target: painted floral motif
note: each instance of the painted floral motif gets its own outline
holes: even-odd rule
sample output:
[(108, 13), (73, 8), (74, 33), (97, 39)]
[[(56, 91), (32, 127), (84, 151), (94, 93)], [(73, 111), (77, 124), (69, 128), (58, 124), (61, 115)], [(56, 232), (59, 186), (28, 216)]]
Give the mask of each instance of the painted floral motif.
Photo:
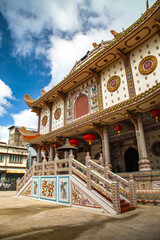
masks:
[(98, 204), (97, 204), (86, 196), (83, 192), (81, 192), (73, 183), (72, 185), (72, 203), (76, 205), (79, 205), (89, 207), (100, 208)]
[(60, 185), (60, 191), (62, 200), (63, 199), (67, 199), (67, 182), (63, 182), (63, 180)]
[(25, 189), (24, 190), (21, 194), (23, 196), (31, 197), (31, 184)]
[(93, 105), (97, 103), (98, 99), (97, 97), (96, 97), (92, 99), (92, 103)]
[(91, 92), (92, 94), (96, 93), (97, 89), (97, 86), (95, 85), (91, 88)]
[(71, 98), (68, 103), (68, 106), (71, 107), (73, 103), (73, 100)]
[(37, 195), (38, 185), (37, 181), (33, 181), (34, 187), (33, 186), (34, 190), (34, 195)]
[(68, 116), (71, 116), (72, 114), (72, 110), (69, 110), (68, 112)]
[(45, 179), (42, 184), (42, 188), (41, 193), (44, 195), (42, 196), (48, 197), (52, 197), (53, 199), (53, 195), (55, 188), (55, 186), (54, 181), (49, 182), (48, 183)]

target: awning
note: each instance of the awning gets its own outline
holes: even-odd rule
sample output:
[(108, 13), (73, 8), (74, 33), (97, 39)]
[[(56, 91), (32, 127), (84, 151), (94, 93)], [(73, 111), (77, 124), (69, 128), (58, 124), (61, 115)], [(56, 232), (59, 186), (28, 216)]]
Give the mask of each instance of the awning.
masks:
[(6, 173), (11, 173), (24, 174), (25, 172), (25, 170), (7, 170)]

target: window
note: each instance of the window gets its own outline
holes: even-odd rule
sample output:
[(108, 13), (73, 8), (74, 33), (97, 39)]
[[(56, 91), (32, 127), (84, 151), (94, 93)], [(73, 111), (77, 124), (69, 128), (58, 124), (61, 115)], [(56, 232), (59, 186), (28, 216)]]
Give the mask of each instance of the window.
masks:
[(0, 154), (0, 161), (3, 161), (3, 156), (4, 158), (3, 154)]
[(22, 157), (21, 156), (11, 155), (10, 156), (9, 162), (21, 163), (22, 161)]

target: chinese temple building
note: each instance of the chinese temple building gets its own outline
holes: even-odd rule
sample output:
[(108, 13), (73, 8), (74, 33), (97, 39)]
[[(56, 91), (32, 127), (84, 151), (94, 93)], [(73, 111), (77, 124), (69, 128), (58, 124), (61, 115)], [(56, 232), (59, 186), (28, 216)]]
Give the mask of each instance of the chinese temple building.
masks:
[[(158, 118), (160, 117), (160, 1), (158, 0), (134, 23), (124, 31), (118, 33), (113, 30), (110, 31), (113, 36), (112, 40), (102, 40), (101, 43), (93, 43), (93, 49), (87, 53), (84, 57), (77, 61), (67, 76), (62, 81), (47, 92), (41, 90), (42, 95), (39, 99), (35, 100), (27, 94), (24, 97), (26, 103), (32, 111), (36, 113), (39, 117), (37, 134), (27, 131), (24, 127), (20, 129), (24, 137), (37, 151), (37, 162), (41, 163), (41, 151), (45, 152), (48, 161), (54, 160), (57, 147), (63, 146), (67, 138), (72, 146), (76, 146), (77, 150), (73, 151), (76, 160), (84, 165), (87, 151), (92, 159), (97, 161), (101, 158), (101, 164), (103, 167), (107, 165), (111, 171), (127, 178), (127, 173), (132, 172), (137, 176), (156, 173), (155, 183), (156, 189), (160, 189), (160, 123)], [(59, 159), (64, 159), (64, 151), (59, 151), (58, 154)], [(143, 183), (141, 190), (151, 189)]]

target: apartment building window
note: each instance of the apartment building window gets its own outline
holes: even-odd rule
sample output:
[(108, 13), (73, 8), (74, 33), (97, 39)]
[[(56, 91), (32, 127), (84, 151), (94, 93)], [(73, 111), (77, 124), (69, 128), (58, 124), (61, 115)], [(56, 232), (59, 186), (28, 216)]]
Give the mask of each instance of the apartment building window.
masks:
[(4, 158), (3, 154), (0, 154), (0, 161), (3, 161), (3, 156)]
[(22, 157), (21, 156), (11, 155), (10, 156), (9, 162), (21, 163), (22, 161)]

